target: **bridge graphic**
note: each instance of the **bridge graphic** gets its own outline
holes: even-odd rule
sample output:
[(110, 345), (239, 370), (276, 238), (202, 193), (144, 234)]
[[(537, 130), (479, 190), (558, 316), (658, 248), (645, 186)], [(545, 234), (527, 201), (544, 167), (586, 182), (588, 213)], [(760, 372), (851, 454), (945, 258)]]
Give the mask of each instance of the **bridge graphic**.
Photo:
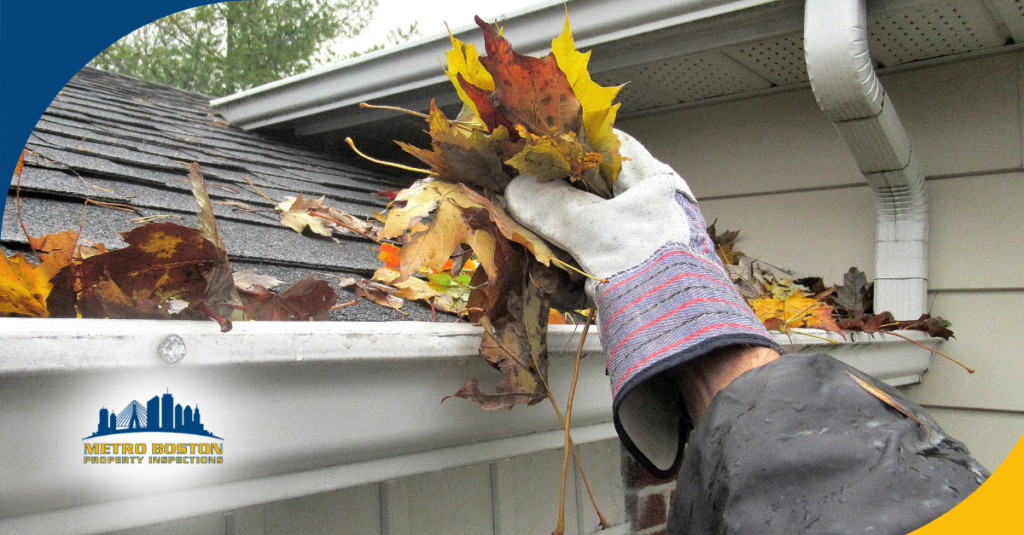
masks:
[(206, 430), (201, 418), (198, 405), (194, 409), (190, 406), (182, 407), (180, 403), (175, 404), (172, 393), (167, 393), (153, 397), (145, 405), (134, 399), (120, 411), (115, 413), (104, 407), (99, 410), (99, 421), (97, 431), (83, 440), (105, 435), (146, 432), (170, 432), (196, 435), (223, 440)]

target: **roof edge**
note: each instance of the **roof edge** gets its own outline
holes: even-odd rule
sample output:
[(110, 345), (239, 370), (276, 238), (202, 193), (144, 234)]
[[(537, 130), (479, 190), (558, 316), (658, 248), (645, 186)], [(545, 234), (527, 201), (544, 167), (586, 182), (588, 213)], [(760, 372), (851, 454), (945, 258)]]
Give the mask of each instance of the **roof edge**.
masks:
[[(428, 38), (271, 83), (210, 101), (231, 125), (247, 130), (274, 126), (355, 105), (371, 96), (380, 99), (445, 81), (439, 63), (450, 47), (447, 35), (439, 34)], [(568, 7), (578, 48), (587, 48), (675, 26), (680, 26), (725, 14), (773, 3), (785, 3), (785, 0), (651, 0), (631, 4), (629, 10), (623, 10), (618, 0), (590, 0), (586, 2), (569, 0)], [(566, 16), (566, 4), (559, 0), (551, 0), (510, 14), (504, 21), (506, 35), (524, 54), (543, 54), (550, 50), (551, 39), (560, 33)], [(465, 26), (452, 33), (459, 39), (481, 45), (481, 37), (474, 26)], [(624, 55), (620, 60), (625, 65), (630, 58)]]

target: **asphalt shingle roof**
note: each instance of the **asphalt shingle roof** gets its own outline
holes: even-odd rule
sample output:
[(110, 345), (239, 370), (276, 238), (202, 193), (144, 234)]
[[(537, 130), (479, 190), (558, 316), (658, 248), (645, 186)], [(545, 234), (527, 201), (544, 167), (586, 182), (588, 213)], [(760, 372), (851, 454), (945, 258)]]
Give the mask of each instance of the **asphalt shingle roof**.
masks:
[[(209, 105), (210, 97), (87, 67), (78, 73), (55, 98), (28, 139), (21, 189), (23, 222), (34, 236), (79, 228), (85, 199), (131, 205), (138, 213), (90, 205), (82, 229), (82, 238), (114, 248), (125, 245), (118, 234), (141, 224), (131, 220), (143, 216), (168, 215), (168, 220), (195, 227), (197, 207), (188, 182), (188, 165), (194, 161), (202, 165), (222, 237), (235, 270), (255, 267), (290, 284), (312, 273), (366, 279), (381, 265), (373, 243), (360, 237), (339, 237), (337, 241), (313, 235), (300, 235), (281, 225), (272, 206), (245, 182), (246, 177), (274, 200), (300, 193), (307, 197), (325, 196), (327, 204), (363, 218), (383, 209), (387, 201), (374, 192), (406, 187), (410, 179), (368, 172), (342, 161), (230, 126)], [(357, 305), (332, 311), (333, 319), (382, 321), (431, 318), (430, 309), (408, 301), (403, 309), (409, 316), (363, 300)], [(29, 251), (27, 240), (19, 225), (13, 183), (3, 215), (0, 243), (7, 251)], [(356, 299), (349, 290), (340, 290), (340, 302)], [(255, 210), (247, 211), (217, 201), (241, 203)]]

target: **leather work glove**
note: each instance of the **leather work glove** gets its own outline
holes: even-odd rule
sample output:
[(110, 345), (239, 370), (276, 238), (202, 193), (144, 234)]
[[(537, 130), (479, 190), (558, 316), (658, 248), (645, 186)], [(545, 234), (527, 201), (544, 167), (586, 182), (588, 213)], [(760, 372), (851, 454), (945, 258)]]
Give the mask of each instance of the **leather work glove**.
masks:
[(597, 306), (600, 333), (607, 356), (612, 389), (614, 425), (628, 451), (655, 476), (669, 477), (679, 466), (688, 420), (678, 389), (661, 372), (726, 346), (763, 346), (782, 352), (730, 281), (718, 258), (702, 217), (686, 182), (669, 166), (653, 158), (639, 142), (619, 130), (623, 167), (613, 186), (613, 198), (608, 200), (577, 189), (564, 180), (541, 183), (533, 176), (519, 176), (504, 191), (510, 211), (519, 222), (572, 255), (587, 273), (609, 282), (587, 281), (587, 294)]

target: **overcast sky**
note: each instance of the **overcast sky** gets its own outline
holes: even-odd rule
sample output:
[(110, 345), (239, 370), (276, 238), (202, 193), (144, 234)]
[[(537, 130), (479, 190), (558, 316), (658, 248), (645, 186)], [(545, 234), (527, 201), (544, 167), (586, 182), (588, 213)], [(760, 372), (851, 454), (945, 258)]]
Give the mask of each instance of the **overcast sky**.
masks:
[(379, 6), (375, 9), (372, 21), (356, 38), (343, 40), (334, 48), (338, 53), (345, 54), (352, 50), (363, 51), (378, 43), (384, 43), (388, 32), (396, 27), (408, 28), (411, 23), (418, 21), (420, 32), (424, 38), (440, 33), (446, 33), (445, 22), (453, 29), (473, 24), (473, 16), (478, 15), (485, 20), (492, 21), (501, 15), (520, 10), (525, 7), (545, 2), (547, 0), (504, 0), (493, 2), (487, 2), (479, 0), (379, 0)]

